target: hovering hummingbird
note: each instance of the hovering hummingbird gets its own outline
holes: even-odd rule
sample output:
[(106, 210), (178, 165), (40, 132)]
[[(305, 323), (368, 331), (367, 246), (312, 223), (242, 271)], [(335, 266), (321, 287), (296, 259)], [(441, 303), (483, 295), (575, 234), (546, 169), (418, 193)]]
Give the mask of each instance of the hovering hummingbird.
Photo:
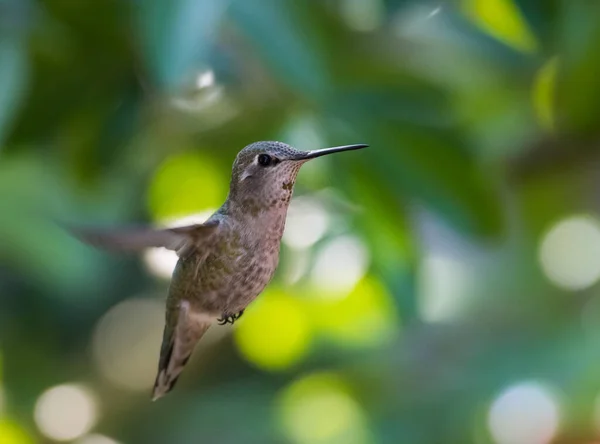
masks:
[(278, 265), (280, 244), (288, 208), (299, 169), (306, 161), (328, 154), (365, 148), (365, 144), (349, 145), (304, 152), (280, 142), (263, 141), (248, 145), (239, 152), (233, 165), (229, 194), (224, 204), (204, 223), (168, 229), (132, 228), (99, 230), (78, 228), (73, 231), (80, 239), (94, 246), (117, 251), (136, 251), (151, 247), (163, 247), (175, 251), (179, 258), (173, 273), (166, 303), (166, 319), (156, 380), (153, 391), (153, 400), (160, 398), (172, 390), (199, 340), (213, 323), (234, 323), (271, 280)]

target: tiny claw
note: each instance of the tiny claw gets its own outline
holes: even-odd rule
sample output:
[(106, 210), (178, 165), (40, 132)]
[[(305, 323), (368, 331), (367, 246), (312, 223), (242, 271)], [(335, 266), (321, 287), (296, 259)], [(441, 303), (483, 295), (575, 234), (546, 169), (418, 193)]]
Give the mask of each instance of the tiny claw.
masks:
[(218, 324), (221, 325), (225, 325), (230, 322), (229, 319), (229, 317), (225, 317), (219, 318), (217, 320)]
[(242, 316), (245, 310), (241, 310), (241, 311), (235, 314), (231, 315), (223, 314), (222, 317), (217, 319), (218, 324), (221, 325), (232, 324)]

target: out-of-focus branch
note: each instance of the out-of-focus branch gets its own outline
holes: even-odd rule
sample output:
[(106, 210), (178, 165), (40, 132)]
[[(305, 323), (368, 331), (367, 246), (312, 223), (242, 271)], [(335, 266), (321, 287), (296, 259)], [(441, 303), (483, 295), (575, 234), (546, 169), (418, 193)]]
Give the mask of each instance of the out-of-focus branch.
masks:
[(580, 137), (561, 135), (562, 136), (546, 137), (541, 139), (532, 144), (524, 154), (511, 160), (508, 167), (509, 176), (512, 181), (521, 182), (527, 181), (536, 176), (576, 168), (584, 167), (592, 162), (600, 161), (600, 136), (596, 135), (585, 137)]

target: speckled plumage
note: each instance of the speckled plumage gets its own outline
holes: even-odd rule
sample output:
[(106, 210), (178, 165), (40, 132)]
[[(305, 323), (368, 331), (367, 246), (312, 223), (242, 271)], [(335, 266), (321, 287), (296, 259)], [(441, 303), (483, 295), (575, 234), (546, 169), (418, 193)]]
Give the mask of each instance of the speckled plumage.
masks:
[[(89, 242), (107, 248), (126, 250), (134, 250), (150, 246), (160, 246), (176, 250), (180, 258), (174, 271), (167, 299), (166, 321), (153, 399), (161, 397), (172, 389), (199, 339), (218, 318), (233, 318), (244, 310), (263, 290), (272, 278), (278, 265), (281, 238), (284, 230), (286, 216), (297, 174), (303, 163), (310, 159), (334, 152), (362, 148), (367, 145), (354, 145), (307, 152), (299, 151), (281, 142), (255, 142), (240, 151), (233, 165), (229, 195), (223, 205), (204, 224), (164, 230), (141, 230), (104, 233), (78, 231), (79, 235)], [(260, 157), (267, 156), (272, 162), (267, 165), (261, 164)]]
[[(252, 144), (239, 154), (233, 169), (231, 190), (226, 202), (209, 220), (219, 220), (219, 235), (211, 244), (208, 253), (199, 252), (185, 258), (180, 258), (174, 273), (169, 293), (169, 298), (190, 300), (193, 309), (217, 318), (224, 314), (235, 314), (242, 310), (261, 292), (271, 279), (278, 264), (280, 243), (284, 229), (287, 210), (293, 190), (293, 184), (301, 164), (296, 163), (280, 167), (269, 180), (269, 184), (275, 183), (280, 185), (264, 187), (258, 183), (256, 187), (240, 188), (239, 179), (246, 166), (252, 161), (246, 156), (261, 148), (261, 144)], [(268, 151), (275, 151), (274, 147), (285, 149), (287, 145), (270, 142)]]

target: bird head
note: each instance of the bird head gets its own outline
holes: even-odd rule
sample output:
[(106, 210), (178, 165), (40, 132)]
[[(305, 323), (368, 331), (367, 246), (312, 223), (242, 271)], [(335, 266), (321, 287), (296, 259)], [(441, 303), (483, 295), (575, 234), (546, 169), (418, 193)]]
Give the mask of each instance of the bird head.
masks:
[(232, 172), (230, 196), (244, 200), (249, 200), (256, 203), (262, 202), (268, 206), (276, 205), (281, 206), (288, 204), (299, 169), (305, 163), (318, 157), (339, 152), (364, 148), (369, 145), (360, 144), (341, 146), (310, 151), (300, 151), (282, 142), (270, 141), (261, 141), (248, 145), (239, 152), (234, 163)]

